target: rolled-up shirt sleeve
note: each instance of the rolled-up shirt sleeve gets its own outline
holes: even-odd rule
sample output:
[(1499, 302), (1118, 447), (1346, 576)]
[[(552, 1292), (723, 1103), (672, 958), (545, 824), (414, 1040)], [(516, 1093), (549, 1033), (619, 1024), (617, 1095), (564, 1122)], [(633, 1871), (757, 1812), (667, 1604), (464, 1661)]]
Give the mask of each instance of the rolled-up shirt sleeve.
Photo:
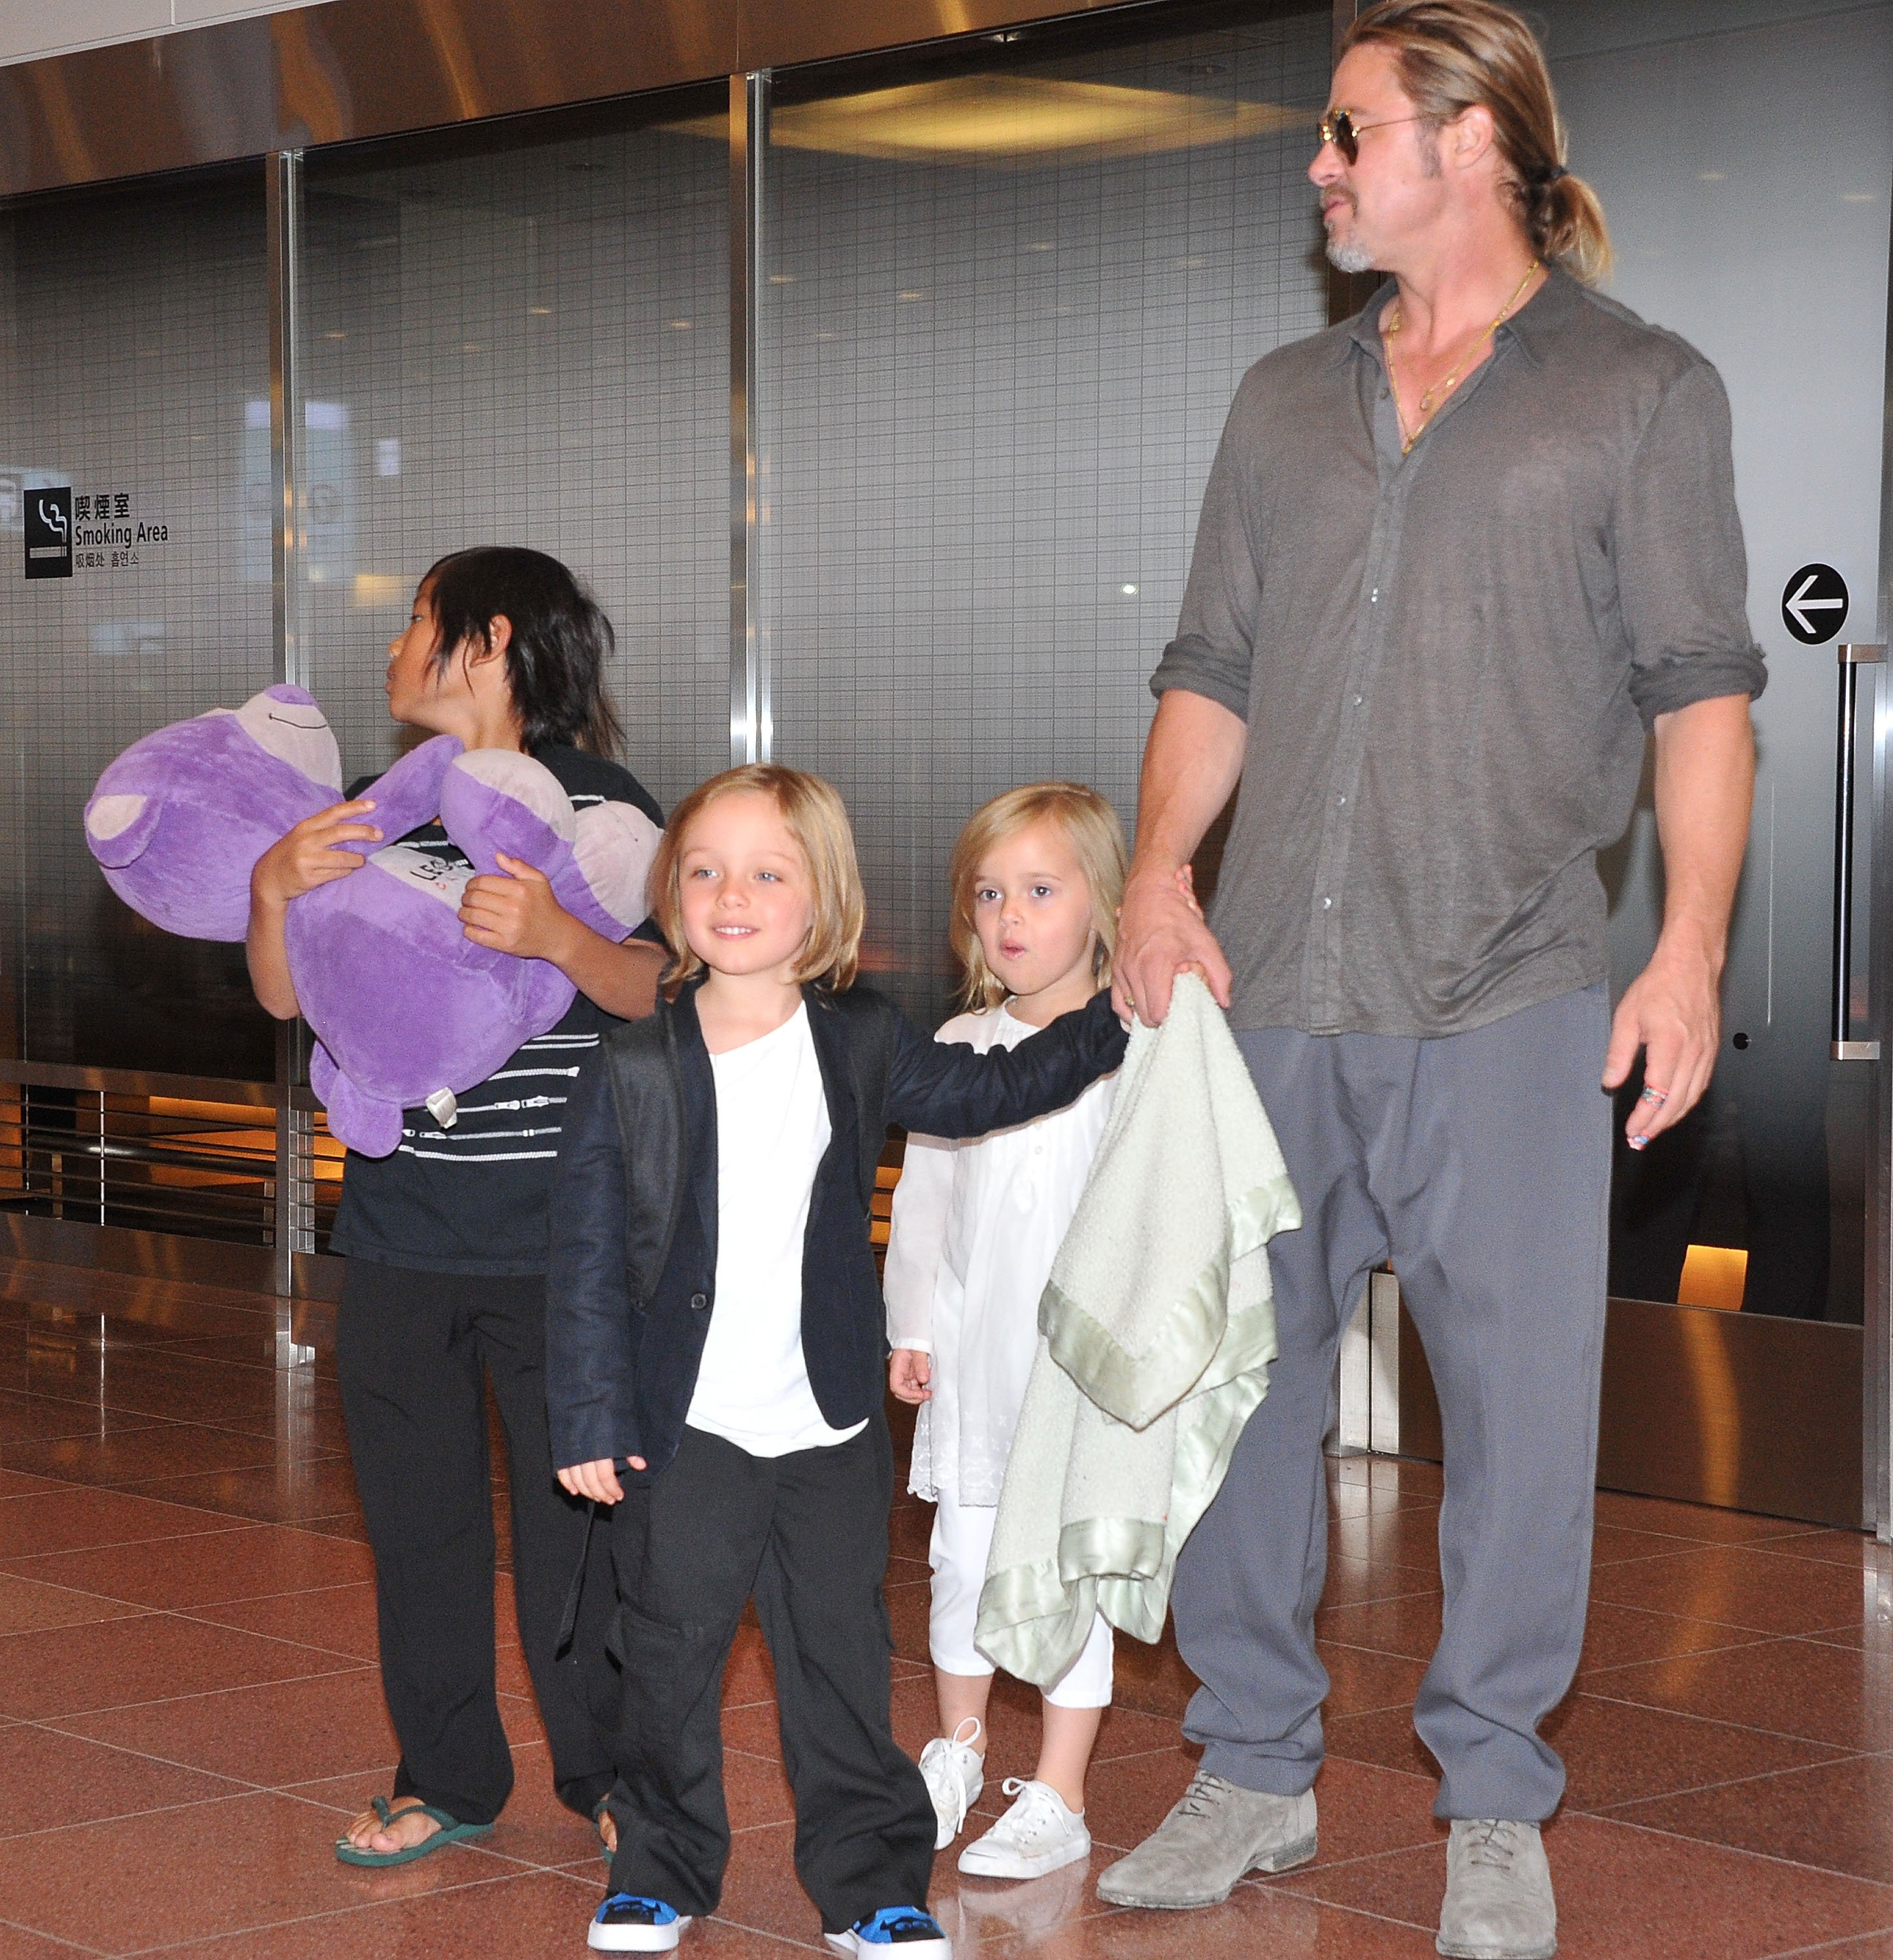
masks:
[(1734, 492), (1729, 405), (1721, 380), (1711, 365), (1697, 359), (1685, 368), (1665, 389), (1630, 460), (1615, 531), (1622, 616), (1632, 654), (1630, 693), (1645, 724), (1703, 699), (1736, 695), (1759, 695), (1766, 683), (1766, 668), (1745, 612), (1748, 566)]
[(1259, 609), (1261, 556), (1253, 534), (1252, 499), (1245, 456), (1253, 454), (1256, 445), (1249, 425), (1254, 398), (1253, 383), (1246, 380), (1231, 407), (1206, 488), (1176, 637), (1166, 648), (1148, 685), (1158, 697), (1174, 688), (1203, 695), (1248, 720), (1254, 634)]

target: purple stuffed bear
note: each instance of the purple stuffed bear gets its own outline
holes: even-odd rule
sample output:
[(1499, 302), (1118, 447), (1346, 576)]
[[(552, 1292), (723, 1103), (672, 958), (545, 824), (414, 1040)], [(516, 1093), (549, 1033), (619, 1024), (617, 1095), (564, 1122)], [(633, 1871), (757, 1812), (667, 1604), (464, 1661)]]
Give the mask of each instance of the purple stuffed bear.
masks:
[[(297, 998), (317, 1039), (310, 1074), (335, 1135), (362, 1153), (384, 1157), (399, 1145), (403, 1109), (425, 1105), (444, 1126), (453, 1122), (457, 1095), (486, 1080), (521, 1044), (556, 1025), (574, 998), (573, 983), (549, 963), (492, 951), (467, 939), (457, 914), (469, 877), (497, 870), (499, 852), (530, 862), (546, 875), (565, 909), (616, 943), (644, 917), (644, 884), (660, 833), (641, 811), (616, 802), (575, 810), (549, 770), (517, 751), (464, 751), (457, 738), (442, 735), (409, 752), (373, 786), (374, 822), (396, 840), (437, 817), (476, 870), (452, 871), (428, 852), (393, 842), (374, 850), (361, 871), (304, 892), (287, 910), (285, 943)], [(244, 705), (163, 728), (135, 744), (107, 768), (86, 810), (87, 839), (114, 890), (144, 918), (184, 936), (241, 940), (247, 931), (250, 877), (259, 858), (294, 824), (341, 800), (339, 754), (320, 709), (302, 689), (277, 686)]]
[[(327, 1107), (331, 1131), (366, 1155), (386, 1156), (400, 1144), (403, 1109), (424, 1105), (445, 1128), (454, 1122), (457, 1096), (487, 1080), (524, 1041), (555, 1026), (574, 998), (574, 984), (550, 963), (492, 951), (467, 939), (457, 915), (469, 877), (498, 870), (498, 852), (531, 863), (547, 876), (563, 908), (616, 943), (644, 918), (644, 885), (659, 832), (641, 810), (610, 802), (577, 813), (552, 772), (523, 752), (491, 749), (464, 752), (456, 737), (439, 736), (412, 751), (374, 784), (374, 820), (386, 836), (398, 838), (438, 816), (474, 870), (449, 870), (428, 851), (395, 842), (374, 850), (361, 872), (307, 892), (288, 907), (285, 941), (299, 1003), (320, 1039), (311, 1061), (311, 1082)], [(364, 1012), (364, 991), (402, 1003), (403, 1012)]]

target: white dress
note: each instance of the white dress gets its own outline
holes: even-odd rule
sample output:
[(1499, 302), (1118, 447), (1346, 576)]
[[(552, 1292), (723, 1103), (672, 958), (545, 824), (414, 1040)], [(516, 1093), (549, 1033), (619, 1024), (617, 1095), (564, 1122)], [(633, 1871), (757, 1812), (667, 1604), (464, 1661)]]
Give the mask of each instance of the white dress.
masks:
[[(884, 1281), (890, 1344), (931, 1352), (932, 1398), (918, 1411), (909, 1488), (930, 1500), (945, 1494), (965, 1506), (996, 1507), (1036, 1342), (1039, 1299), (1082, 1191), (1111, 1106), (1115, 1078), (1104, 1077), (1061, 1112), (966, 1143), (910, 1134), (904, 1169), (896, 1192)], [(969, 1043), (984, 1052), (996, 1045), (1011, 1047), (1037, 1032), (1001, 1007), (955, 1017), (937, 1030), (937, 1040)]]

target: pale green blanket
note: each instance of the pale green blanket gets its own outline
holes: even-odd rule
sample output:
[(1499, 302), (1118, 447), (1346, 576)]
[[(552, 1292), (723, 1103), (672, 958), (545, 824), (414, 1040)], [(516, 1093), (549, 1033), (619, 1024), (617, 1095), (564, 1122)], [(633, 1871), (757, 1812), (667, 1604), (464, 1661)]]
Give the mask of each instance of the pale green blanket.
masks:
[(1264, 1395), (1275, 1342), (1266, 1241), (1300, 1223), (1300, 1209), (1268, 1118), (1223, 1017), (1200, 979), (1183, 975), (1161, 1028), (1134, 1027), (1112, 1112), (1077, 1210), (1039, 1304), (1040, 1341), (1008, 1462), (976, 1628), (980, 1650), (1011, 1674), (1043, 1686), (1056, 1682), (1082, 1648), (1096, 1611), (1125, 1632), (1150, 1642), (1161, 1634), (1178, 1551), (1216, 1494), (1244, 1423)]

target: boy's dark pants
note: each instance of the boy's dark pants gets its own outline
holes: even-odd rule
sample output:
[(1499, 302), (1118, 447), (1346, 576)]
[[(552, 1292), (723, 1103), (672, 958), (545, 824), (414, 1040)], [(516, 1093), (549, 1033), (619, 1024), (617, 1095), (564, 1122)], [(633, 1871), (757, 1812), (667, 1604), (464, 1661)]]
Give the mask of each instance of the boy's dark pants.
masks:
[(685, 1915), (714, 1911), (731, 1843), (721, 1779), (721, 1700), (723, 1673), (746, 1602), (752, 1596), (775, 1666), (784, 1761), (796, 1802), (796, 1868), (828, 1931), (840, 1931), (884, 1906), (925, 1905), (937, 1824), (919, 1771), (893, 1740), (890, 1716), (891, 1635), (883, 1593), (892, 1476), (888, 1428), (879, 1413), (848, 1443), (764, 1459), (708, 1433), (686, 1428), (676, 1459), (649, 1484), (628, 1488), (610, 1532), (620, 1605), (618, 1637), (623, 1668), (619, 1786), (612, 1801), (620, 1841), (610, 1869), (612, 1890), (660, 1898)]
[(555, 1655), (566, 1589), (587, 1542), (587, 1507), (559, 1488), (552, 1462), (545, 1389), (544, 1276), (469, 1276), (389, 1268), (351, 1257), (345, 1269), (338, 1329), (338, 1368), (354, 1468), (377, 1567), (380, 1664), (386, 1696), (402, 1753), (393, 1794), (417, 1796), (466, 1823), (497, 1818), (511, 1790), (514, 1770), (495, 1694), (495, 1538), (485, 1386), (490, 1379), (506, 1433), (511, 1488), (514, 1588), (520, 1636), (547, 1734), (555, 1786), (562, 1801), (583, 1815), (612, 1787), (618, 1681), (605, 1650), (609, 1589), (601, 1583), (586, 1589), (586, 1615), (566, 1659)]

